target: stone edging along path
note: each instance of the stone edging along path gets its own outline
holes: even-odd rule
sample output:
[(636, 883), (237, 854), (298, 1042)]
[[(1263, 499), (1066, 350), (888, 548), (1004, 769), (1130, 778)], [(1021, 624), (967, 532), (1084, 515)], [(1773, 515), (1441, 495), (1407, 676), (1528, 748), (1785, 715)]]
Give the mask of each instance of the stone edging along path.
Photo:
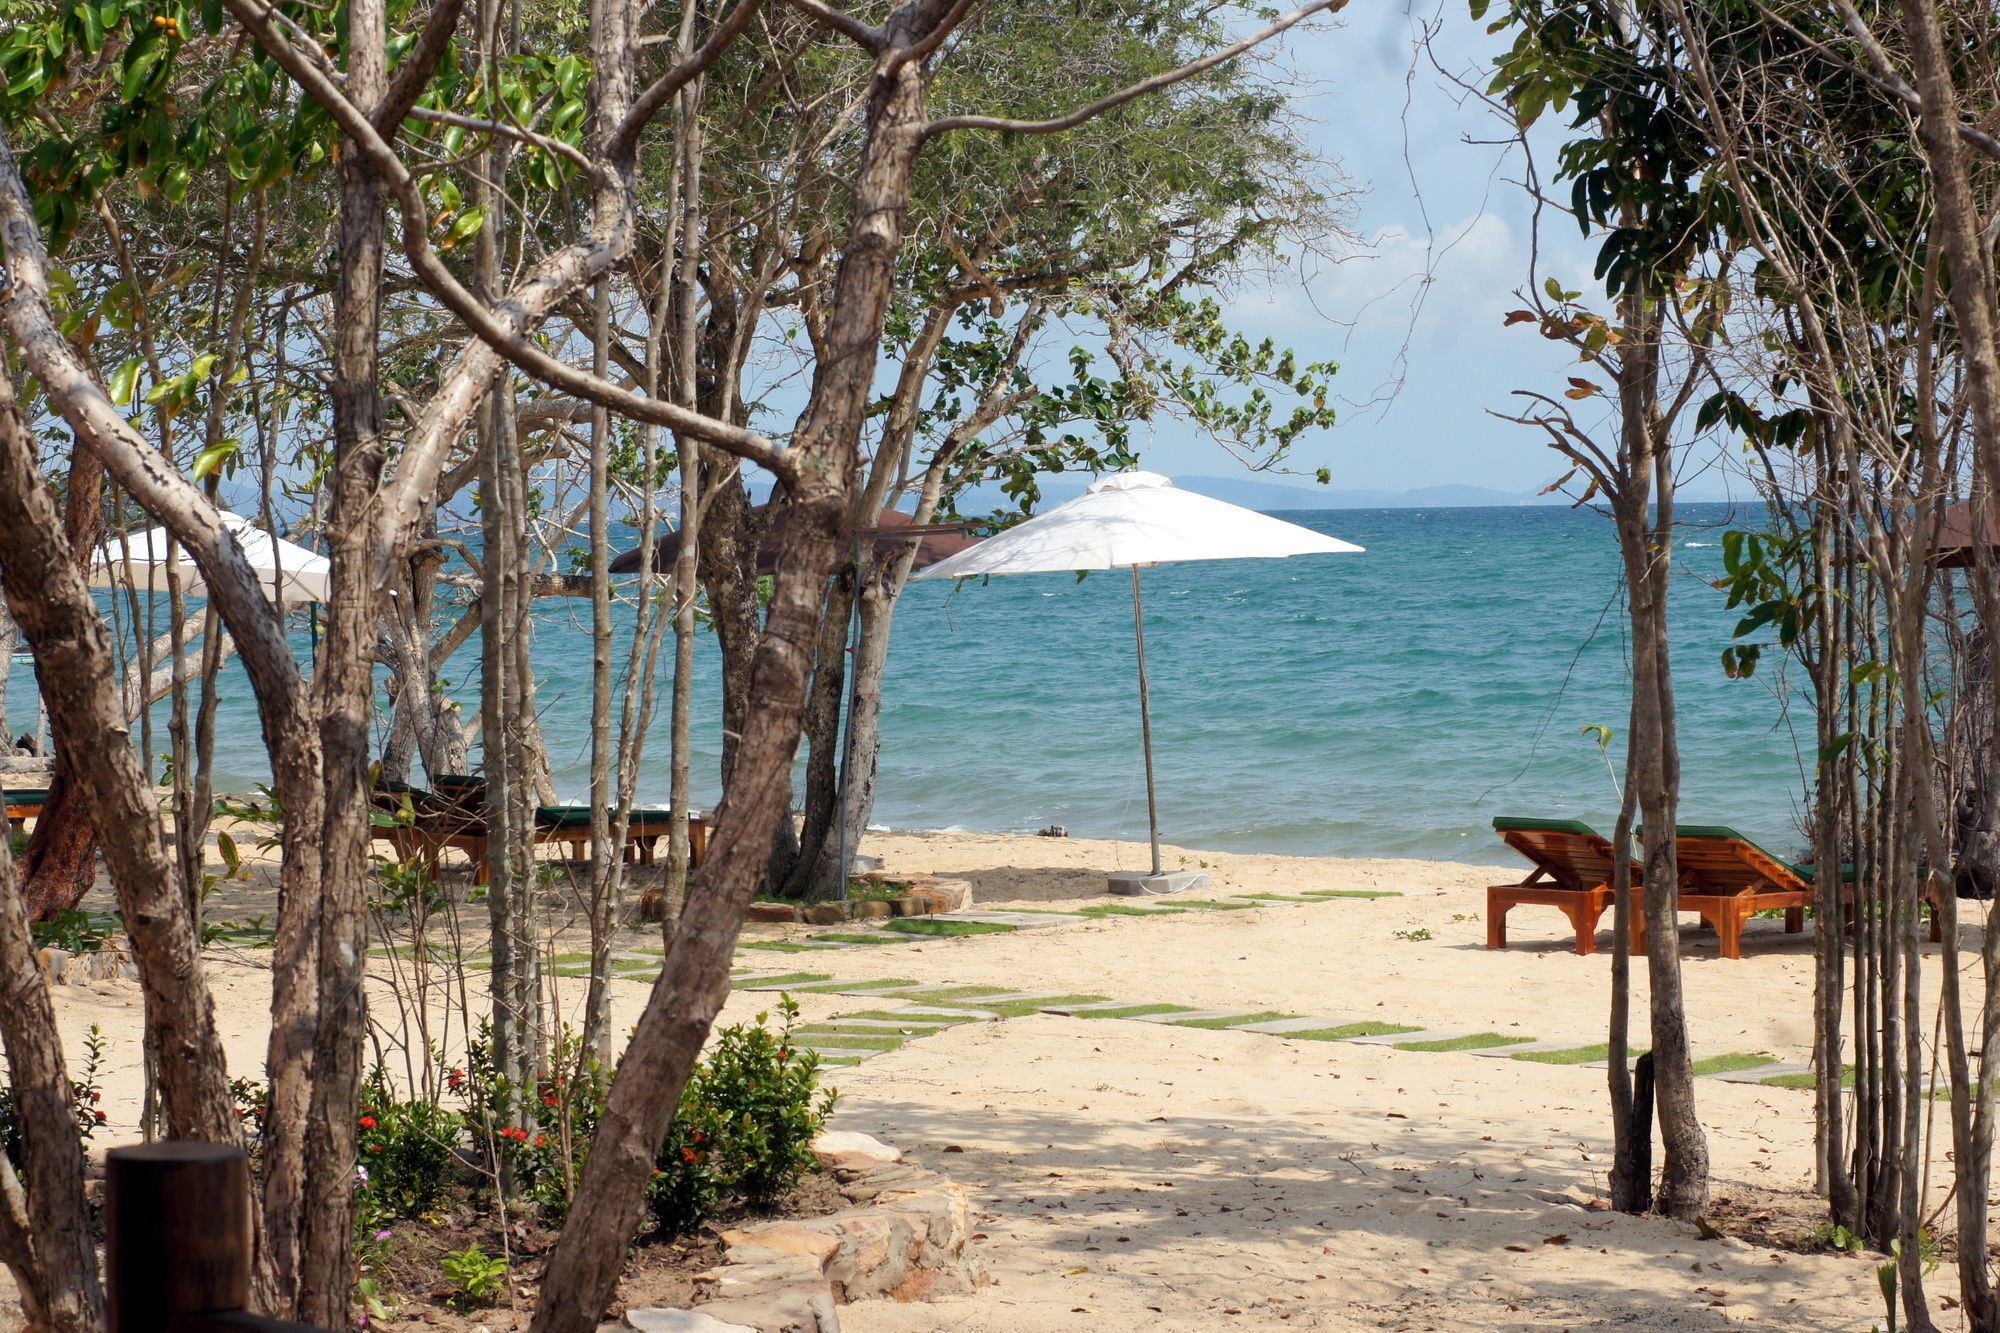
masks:
[(900, 1151), (866, 1135), (834, 1131), (815, 1139), (811, 1149), (854, 1207), (819, 1217), (768, 1222), (722, 1232), (724, 1263), (695, 1277), (698, 1304), (692, 1309), (660, 1307), (627, 1310), (623, 1323), (641, 1333), (839, 1333), (838, 1305), (871, 1297), (910, 1302), (970, 1293), (984, 1278), (968, 1247), (971, 1231), (970, 1203), (965, 1188), (934, 1172), (902, 1163)]

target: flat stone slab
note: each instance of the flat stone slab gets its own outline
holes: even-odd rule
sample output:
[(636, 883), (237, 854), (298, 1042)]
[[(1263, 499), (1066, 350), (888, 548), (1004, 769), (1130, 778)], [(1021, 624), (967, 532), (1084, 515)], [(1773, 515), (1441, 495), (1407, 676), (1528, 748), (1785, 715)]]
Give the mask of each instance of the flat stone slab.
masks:
[(1508, 1058), (1516, 1055), (1575, 1050), (1595, 1043), (1572, 1041), (1539, 1041), (1516, 1043), (1503, 1046), (1474, 1049), (1462, 1053), (1492, 1058)]
[(864, 1059), (886, 1053), (883, 1049), (868, 1047), (839, 1047), (814, 1045), (807, 1041), (795, 1041), (791, 1043), (794, 1048), (813, 1052), (823, 1057), (836, 1058), (853, 1058)]
[(1090, 919), (1084, 916), (1075, 914), (1014, 913), (999, 911), (985, 912), (973, 911), (938, 914), (927, 919), (935, 920), (1007, 925), (1020, 929), (1033, 929), (1074, 923)]
[(1741, 1070), (1725, 1071), (1700, 1077), (1722, 1081), (1756, 1084), (1772, 1077), (1784, 1075), (1810, 1074), (1814, 1072), (1811, 1066), (1802, 1064), (1773, 1063)]
[(975, 997), (966, 997), (965, 1003), (969, 1006), (976, 1007), (992, 1004), (1000, 1004), (1059, 998), (1065, 992), (1045, 991), (1015, 991)]
[(1356, 1037), (1340, 1039), (1352, 1043), (1391, 1046), (1406, 1042), (1423, 1042), (1446, 1041), (1474, 1034), (1458, 1031), (1426, 1030)]
[[(890, 1020), (870, 1018), (850, 1018), (835, 1016), (821, 1021), (826, 1025), (848, 1027), (894, 1033), (913, 1027), (918, 1027), (933, 1030), (950, 1024), (951, 1020), (939, 1018), (928, 1018), (917, 1016), (901, 1020)], [(858, 1032), (852, 1035), (864, 1035)]]
[(929, 1015), (962, 1019), (992, 1021), (995, 1017), (989, 1011), (941, 1006), (914, 1005), (893, 1011), (899, 1014), (908, 1014), (914, 1017)]
[(1335, 1018), (1301, 1017), (1234, 1026), (1230, 1030), (1280, 1035), (1300, 1031), (1317, 1031), (1350, 1026), (1360, 1021), (1350, 1018)]
[(1046, 1006), (1041, 1012), (1059, 1016), (1087, 1016), (1098, 1012), (1122, 1010), (1139, 1006), (1140, 1002), (1114, 1000), (1068, 1005)]
[(1214, 1009), (1184, 1011), (1135, 1016), (1121, 1021), (1127, 1021), (1170, 1025), (1189, 1021), (1246, 1016), (1260, 1011), (1249, 1009)]

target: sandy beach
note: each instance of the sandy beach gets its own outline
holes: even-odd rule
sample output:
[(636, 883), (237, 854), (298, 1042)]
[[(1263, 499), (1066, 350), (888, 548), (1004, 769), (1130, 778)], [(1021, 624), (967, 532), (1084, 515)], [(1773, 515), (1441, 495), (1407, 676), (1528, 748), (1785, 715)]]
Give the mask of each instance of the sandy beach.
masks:
[[(1040, 1013), (958, 1025), (827, 1076), (843, 1093), (836, 1126), (876, 1134), (971, 1190), (989, 1287), (937, 1304), (856, 1303), (841, 1314), (850, 1333), (1040, 1333), (1071, 1329), (1553, 1330), (1620, 1327), (1701, 1330), (1783, 1323), (1802, 1329), (1862, 1330), (1882, 1314), (1871, 1260), (1701, 1235), (1691, 1226), (1604, 1210), (1609, 1138), (1601, 1069)], [(1169, 849), (1169, 864), (1207, 865), (1216, 895), (1337, 890), (1401, 895), (1099, 919), (1008, 933), (801, 954), (744, 950), (739, 965), (809, 969), (850, 982), (890, 979), (1104, 996), (1129, 1003), (1258, 1010), (1583, 1045), (1602, 1040), (1609, 958), (1570, 953), (1558, 912), (1516, 909), (1509, 950), (1485, 949), (1484, 886), (1508, 878), (1489, 867), (1436, 862), (1234, 855)], [(1755, 921), (1741, 962), (1719, 959), (1712, 934), (1686, 930), (1688, 1009), (1697, 1058), (1744, 1052), (1797, 1063), (1810, 1053), (1810, 939)], [(1811, 1093), (1705, 1079), (1701, 1088), (1721, 1215), (1754, 1218), (1771, 1237), (1799, 1237), (1821, 1220), (1811, 1189)], [(1105, 903), (1103, 873), (1142, 860), (1140, 844), (957, 833), (891, 833), (867, 842), (889, 873), (940, 872), (972, 881), (978, 907), (1051, 911)], [(73, 1043), (94, 1023), (112, 1039), (105, 1081), (112, 1143), (131, 1134), (139, 1097), (137, 985), (118, 981), (57, 988), (59, 1013)], [(259, 949), (220, 949), (210, 963), (234, 1073), (261, 1065), (269, 975)], [(865, 997), (801, 994), (807, 1021), (884, 1006)], [(636, 979), (616, 984), (617, 1021), (637, 1016), (647, 989)], [(773, 995), (736, 991), (725, 1023), (771, 1007)], [(818, 927), (753, 926), (745, 942), (808, 936)], [(393, 1026), (397, 1014), (385, 983), (374, 1017)], [(658, 943), (650, 928), (632, 927), (620, 946)]]

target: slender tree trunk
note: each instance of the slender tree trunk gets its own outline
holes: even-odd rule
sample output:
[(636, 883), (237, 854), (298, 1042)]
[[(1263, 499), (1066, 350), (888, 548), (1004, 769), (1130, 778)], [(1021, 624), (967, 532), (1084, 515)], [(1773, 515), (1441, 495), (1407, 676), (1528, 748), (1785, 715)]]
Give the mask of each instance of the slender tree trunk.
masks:
[[(67, 738), (69, 719), (57, 711), (49, 713), (55, 764), (46, 801), (23, 856), (19, 875), (31, 920), (44, 921), (77, 907), (95, 883), (97, 851), (91, 811), (74, 776)], [(87, 449), (75, 449), (71, 454), (63, 528), (64, 545), (79, 569), (87, 569), (103, 536), (104, 465)]]
[(856, 186), (853, 230), (839, 271), (825, 355), (818, 360), (810, 405), (791, 450), (798, 477), (787, 512), (788, 531), (751, 677), (757, 707), (747, 714), (707, 861), (614, 1082), (570, 1218), (544, 1275), (532, 1333), (589, 1333), (613, 1293), (652, 1166), (688, 1074), (727, 992), (727, 972), (744, 911), (759, 885), (762, 855), (787, 814), (793, 761), (829, 575), (835, 566), (858, 467), (858, 440), (870, 395), (924, 116), (922, 68), (910, 49), (948, 19), (949, 4), (926, 2), (898, 8), (888, 21), (885, 55), (878, 55), (869, 102), (869, 136)]

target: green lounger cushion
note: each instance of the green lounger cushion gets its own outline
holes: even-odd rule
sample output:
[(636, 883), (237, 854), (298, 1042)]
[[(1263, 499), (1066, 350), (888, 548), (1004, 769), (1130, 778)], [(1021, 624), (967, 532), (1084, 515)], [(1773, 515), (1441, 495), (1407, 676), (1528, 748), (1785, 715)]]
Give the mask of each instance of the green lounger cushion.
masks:
[(1574, 820), (1500, 816), (1491, 820), (1495, 832), (1541, 832), (1570, 834), (1591, 837), (1602, 837), (1596, 830), (1583, 822)]
[(433, 776), (433, 785), (440, 789), (484, 789), (486, 782), (482, 777), (450, 774), (438, 774)]
[[(546, 827), (561, 829), (587, 829), (591, 821), (591, 807), (574, 805), (537, 806), (536, 816), (538, 823)], [(670, 813), (663, 811), (636, 811), (631, 814), (628, 829), (661, 826), (670, 823)]]
[[(1808, 883), (1813, 882), (1815, 876), (1811, 866), (1794, 865), (1783, 857), (1760, 844), (1754, 839), (1728, 826), (1682, 825), (1675, 826), (1677, 838), (1735, 841), (1748, 845), (1770, 859), (1792, 871)], [(1847, 866), (1843, 868), (1845, 878), (1852, 879), (1852, 867)]]
[(5, 801), (7, 805), (38, 806), (47, 804), (48, 792), (44, 789), (8, 789), (5, 793)]

